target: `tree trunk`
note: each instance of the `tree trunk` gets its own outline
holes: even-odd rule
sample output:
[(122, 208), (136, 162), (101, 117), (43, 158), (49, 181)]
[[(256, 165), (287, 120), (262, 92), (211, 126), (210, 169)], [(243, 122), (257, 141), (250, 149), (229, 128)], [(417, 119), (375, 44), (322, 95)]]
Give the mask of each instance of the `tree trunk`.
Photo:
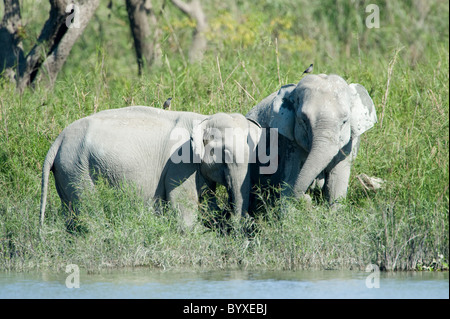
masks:
[(191, 47), (189, 51), (189, 58), (190, 62), (194, 62), (199, 61), (202, 59), (207, 46), (207, 41), (205, 35), (208, 26), (206, 17), (204, 13), (199, 0), (193, 0), (188, 4), (180, 0), (172, 0), (172, 3), (182, 11), (196, 21), (196, 28), (194, 32), (194, 36), (193, 41)]
[(15, 66), (20, 63), (24, 63), (24, 55), (20, 32), (19, 31), (21, 27), (21, 17), (19, 0), (4, 0), (4, 15), (0, 27), (0, 43), (2, 44), (0, 48), (0, 73), (14, 82), (16, 71)]
[[(40, 77), (44, 80), (48, 81), (49, 86), (52, 87), (56, 79), (57, 75), (62, 68), (74, 44), (81, 35), (91, 19), (100, 3), (100, 0), (84, 0), (86, 1), (81, 1), (77, 4), (79, 8), (71, 13), (69, 12), (69, 16), (65, 18), (64, 24), (65, 24), (67, 28), (62, 30), (59, 33), (65, 30), (64, 34), (60, 35), (55, 38), (54, 47), (47, 56), (42, 65), (42, 71), (48, 76), (45, 78), (42, 72)], [(71, 23), (70, 19), (74, 14), (79, 16)], [(62, 3), (66, 3), (70, 1), (59, 1)], [(61, 15), (64, 15), (64, 12), (60, 12)]]
[[(151, 66), (151, 65), (160, 63), (162, 54), (159, 42), (162, 33), (161, 29), (157, 27), (157, 21), (150, 0), (126, 0), (126, 4), (132, 35), (133, 37), (138, 66), (138, 72), (140, 76), (145, 65)], [(153, 39), (151, 36), (151, 25), (153, 29)]]
[[(25, 57), (20, 39), (20, 26), (21, 22), (19, 1), (15, 0), (4, 0), (5, 6), (5, 13), (0, 30), (0, 39), (4, 44), (0, 50), (0, 71), (5, 70), (9, 77), (14, 76), (18, 90), (21, 92), (28, 86), (33, 85), (37, 79), (42, 79), (46, 81), (47, 86), (52, 87), (57, 76), (68, 56), (73, 45), (84, 30), (99, 4), (101, 0), (80, 0), (73, 4), (71, 0), (50, 0), (51, 7), (48, 20), (45, 23), (35, 45)], [(45, 76), (39, 73), (40, 70), (44, 70)]]

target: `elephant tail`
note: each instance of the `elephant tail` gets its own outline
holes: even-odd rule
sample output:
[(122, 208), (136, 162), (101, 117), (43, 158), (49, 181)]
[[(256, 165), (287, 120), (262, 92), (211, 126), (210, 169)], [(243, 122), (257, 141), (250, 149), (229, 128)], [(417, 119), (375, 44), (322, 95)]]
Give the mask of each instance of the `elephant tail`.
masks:
[(40, 227), (42, 228), (44, 221), (45, 212), (47, 195), (48, 189), (48, 184), (50, 172), (53, 167), (54, 161), (61, 145), (63, 139), (61, 134), (55, 141), (50, 148), (45, 158), (43, 165), (42, 172), (41, 193), (40, 216)]

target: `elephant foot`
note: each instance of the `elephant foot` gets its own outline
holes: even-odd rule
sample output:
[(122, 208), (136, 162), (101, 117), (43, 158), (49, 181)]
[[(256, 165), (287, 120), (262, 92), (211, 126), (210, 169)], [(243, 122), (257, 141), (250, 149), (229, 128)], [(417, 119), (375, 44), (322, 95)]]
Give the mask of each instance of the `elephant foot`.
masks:
[(197, 214), (194, 212), (190, 211), (188, 212), (182, 211), (180, 212), (179, 221), (180, 229), (181, 233), (185, 233), (192, 232), (194, 229), (197, 223)]
[(343, 204), (338, 200), (336, 200), (331, 203), (330, 204), (330, 208), (332, 211), (336, 211), (342, 208), (343, 206), (344, 208), (344, 204)]
[(310, 195), (308, 194), (302, 194), (299, 198), (299, 200), (305, 203), (308, 207), (312, 206), (312, 199)]

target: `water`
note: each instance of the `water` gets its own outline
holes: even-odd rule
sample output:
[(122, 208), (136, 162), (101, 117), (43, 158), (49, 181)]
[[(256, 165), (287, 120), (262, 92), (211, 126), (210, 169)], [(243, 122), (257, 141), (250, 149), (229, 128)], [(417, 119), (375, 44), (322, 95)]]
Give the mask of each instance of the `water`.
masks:
[[(263, 272), (241, 271), (207, 271), (203, 272), (181, 271), (160, 271), (144, 269), (127, 270), (102, 271), (96, 274), (79, 273), (79, 288), (66, 288), (77, 284), (73, 270), (69, 273), (28, 273), (0, 272), (0, 299), (29, 298), (125, 298), (174, 299), (316, 299), (324, 298), (333, 299), (357, 298), (358, 299), (375, 298), (391, 299), (440, 298), (449, 299), (449, 272), (426, 272), (368, 273), (361, 271), (271, 271)], [(379, 288), (367, 286), (376, 286), (378, 274)]]

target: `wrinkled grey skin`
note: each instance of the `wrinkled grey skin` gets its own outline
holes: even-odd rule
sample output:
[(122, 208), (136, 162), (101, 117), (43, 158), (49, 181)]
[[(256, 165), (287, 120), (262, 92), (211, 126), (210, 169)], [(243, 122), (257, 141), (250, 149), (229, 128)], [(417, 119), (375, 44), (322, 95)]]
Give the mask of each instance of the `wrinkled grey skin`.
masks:
[(303, 197), (308, 188), (313, 184), (322, 188), (325, 196), (330, 203), (335, 203), (338, 199), (346, 197), (352, 162), (356, 156), (359, 147), (360, 135), (372, 127), (377, 121), (375, 107), (368, 93), (364, 87), (358, 84), (348, 84), (340, 76), (320, 74), (318, 75), (307, 75), (296, 85), (292, 84), (283, 86), (279, 91), (268, 96), (247, 113), (246, 117), (258, 121), (263, 128), (278, 128), (279, 138), (278, 152), (279, 156), (278, 171), (271, 175), (265, 175), (259, 174), (257, 168), (252, 168), (252, 179), (256, 182), (268, 183), (272, 185), (287, 184), (281, 195)]
[[(200, 196), (205, 186), (214, 191), (217, 182), (227, 188), (235, 214), (246, 215), (249, 203), (250, 179), (248, 168), (249, 141), (256, 145), (259, 138), (261, 129), (259, 125), (239, 114), (226, 114), (220, 113), (210, 116), (187, 112), (176, 112), (142, 106), (132, 106), (126, 108), (106, 110), (76, 121), (63, 130), (50, 148), (43, 164), (40, 221), (42, 226), (44, 219), (49, 173), (53, 171), (57, 191), (64, 207), (72, 208), (85, 189), (93, 189), (99, 173), (110, 185), (119, 186), (123, 181), (135, 185), (145, 200), (167, 200), (180, 211), (184, 227), (192, 227)], [(242, 163), (236, 163), (233, 145), (223, 139), (213, 139), (214, 129), (224, 132), (225, 128), (239, 128), (243, 131), (237, 138), (237, 143), (245, 144), (243, 150), (246, 157)], [(216, 148), (234, 159), (229, 163), (210, 163), (206, 162), (209, 143), (215, 143)], [(175, 163), (170, 156), (181, 154), (180, 149), (189, 153), (188, 161)]]

